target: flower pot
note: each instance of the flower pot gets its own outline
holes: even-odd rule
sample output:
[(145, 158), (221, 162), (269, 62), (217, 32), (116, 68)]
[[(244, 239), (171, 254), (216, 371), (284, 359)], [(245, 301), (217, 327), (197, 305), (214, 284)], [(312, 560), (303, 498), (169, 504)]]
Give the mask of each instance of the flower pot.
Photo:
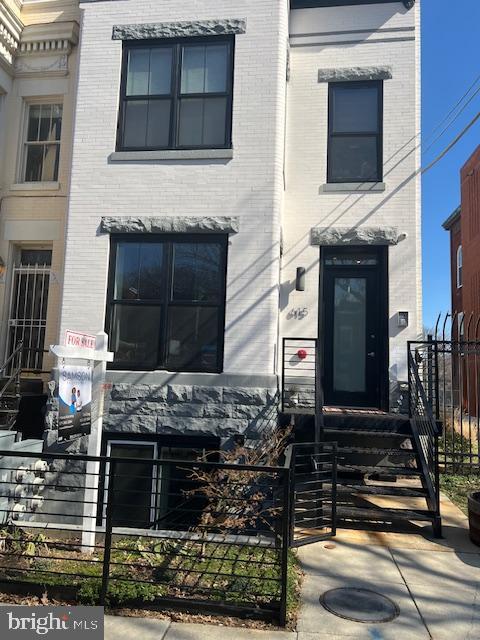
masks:
[(472, 493), (468, 496), (468, 506), (469, 524), (470, 538), (474, 544), (480, 546), (480, 491)]

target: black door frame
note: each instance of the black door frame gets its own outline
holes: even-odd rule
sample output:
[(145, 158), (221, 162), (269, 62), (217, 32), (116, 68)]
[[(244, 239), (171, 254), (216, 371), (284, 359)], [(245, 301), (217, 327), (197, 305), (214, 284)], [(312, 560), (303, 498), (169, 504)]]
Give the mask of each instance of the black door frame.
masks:
[(318, 388), (322, 405), (324, 407), (325, 369), (325, 360), (324, 337), (326, 312), (324, 287), (325, 281), (325, 257), (331, 252), (348, 254), (367, 252), (376, 254), (378, 260), (379, 302), (380, 319), (379, 324), (380, 335), (378, 341), (379, 346), (378, 373), (379, 378), (378, 405), (369, 408), (376, 408), (385, 411), (389, 411), (389, 282), (388, 245), (382, 245), (378, 246), (364, 245), (334, 246), (320, 246), (319, 279), (318, 348), (319, 358), (319, 368), (321, 383)]

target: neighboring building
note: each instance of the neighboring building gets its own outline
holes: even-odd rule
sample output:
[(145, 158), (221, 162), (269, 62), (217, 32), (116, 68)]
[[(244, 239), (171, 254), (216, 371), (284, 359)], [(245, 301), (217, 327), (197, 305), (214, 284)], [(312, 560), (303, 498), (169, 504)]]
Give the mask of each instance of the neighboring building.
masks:
[[(444, 229), (449, 231), (450, 237), (452, 328), (453, 340), (461, 340), (477, 341), (480, 337), (480, 145), (466, 162), (460, 171), (461, 185), (461, 204), (443, 224)], [(460, 394), (463, 399), (462, 409), (470, 416), (478, 416), (480, 405), (478, 385), (473, 383), (478, 377), (476, 354), (461, 348), (452, 364), (452, 379), (455, 406), (460, 406)]]
[(452, 312), (458, 314), (464, 314), (465, 326), (472, 315), (477, 319), (480, 314), (480, 145), (463, 166), (460, 173), (461, 183), (461, 205), (442, 225), (450, 234), (451, 272)]
[[(139, 441), (154, 454), (176, 456), (175, 447), (219, 448), (238, 435), (253, 441), (277, 419), (282, 337), (320, 338), (325, 363), (322, 375), (326, 404), (399, 409), (406, 380), (406, 343), (422, 334), (419, 149), (420, 111), (420, 10), (418, 2), (327, 1), (247, 0), (197, 1), (90, 0), (81, 4), (82, 30), (60, 330), (107, 331), (116, 360), (107, 375), (113, 387), (106, 404), (104, 450), (127, 445), (138, 454)], [(296, 267), (306, 268), (305, 291), (295, 291)]]
[(0, 0), (0, 279), (1, 348), (5, 361), (21, 340), (24, 344), (23, 364), (25, 375), (38, 378), (39, 385), (30, 386), (31, 390), (42, 392), (42, 382), (37, 372), (51, 370), (54, 361), (44, 352), (48, 345), (57, 341), (63, 272), (65, 222), (70, 173), (73, 115), (76, 74), (76, 47), (78, 39), (79, 17), (78, 0)]

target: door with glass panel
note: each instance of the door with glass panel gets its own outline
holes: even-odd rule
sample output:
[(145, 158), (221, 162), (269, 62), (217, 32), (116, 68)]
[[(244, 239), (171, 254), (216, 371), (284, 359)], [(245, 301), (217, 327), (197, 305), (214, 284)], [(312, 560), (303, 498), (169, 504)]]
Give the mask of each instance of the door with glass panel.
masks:
[(21, 249), (13, 269), (9, 320), (7, 356), (13, 352), (19, 343), (23, 341), (22, 365), (24, 369), (37, 371), (42, 370), (45, 345), (45, 334), (47, 322), (47, 314), (51, 267), (52, 251), (41, 249)]
[(324, 368), (323, 372), (324, 400), (325, 405), (352, 407), (381, 407), (385, 373), (385, 326), (386, 316), (383, 291), (382, 257), (378, 252), (344, 251), (325, 251), (323, 264), (324, 344)]

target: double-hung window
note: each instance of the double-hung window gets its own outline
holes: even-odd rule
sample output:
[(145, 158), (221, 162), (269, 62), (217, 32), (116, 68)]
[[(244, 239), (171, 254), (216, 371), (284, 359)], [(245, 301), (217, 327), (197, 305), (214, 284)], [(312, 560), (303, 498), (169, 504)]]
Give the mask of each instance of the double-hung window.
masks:
[(164, 369), (174, 371), (218, 372), (222, 371), (224, 323), (227, 236), (172, 236), (136, 236), (112, 238), (112, 253), (109, 290), (107, 331), (110, 335), (111, 350), (115, 352), (114, 368), (142, 370)]
[(123, 70), (121, 88), (121, 103), (118, 130), (117, 151), (211, 148), (227, 148), (231, 146), (233, 63), (233, 39), (217, 37), (208, 40), (204, 38), (158, 41), (148, 43), (126, 42), (124, 46)]
[(463, 285), (463, 249), (461, 244), (457, 249), (456, 262), (456, 280), (457, 288), (461, 288)]
[(24, 142), (22, 174), (21, 179), (25, 182), (57, 182), (59, 165), (62, 119), (62, 104), (30, 104), (27, 108), (27, 119)]
[(369, 81), (367, 82), (351, 82), (333, 83), (329, 85), (329, 129), (327, 175), (328, 183), (381, 182), (383, 177), (383, 81)]

